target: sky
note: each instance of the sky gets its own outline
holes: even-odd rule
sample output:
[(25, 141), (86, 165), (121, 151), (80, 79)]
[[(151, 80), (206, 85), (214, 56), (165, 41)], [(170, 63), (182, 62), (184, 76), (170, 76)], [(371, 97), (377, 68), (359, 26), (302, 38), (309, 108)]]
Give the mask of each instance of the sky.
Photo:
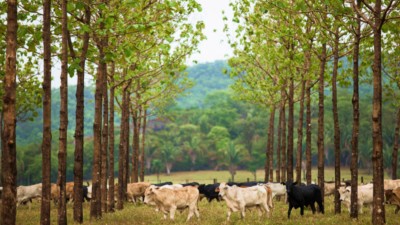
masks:
[[(226, 17), (231, 20), (233, 13), (229, 5), (230, 0), (198, 0), (196, 1), (202, 5), (202, 11), (197, 13), (192, 14), (189, 18), (189, 21), (194, 24), (198, 21), (204, 21), (205, 27), (203, 31), (206, 37), (198, 46), (199, 52), (192, 55), (187, 61), (188, 65), (193, 65), (193, 61), (197, 61), (199, 63), (211, 62), (217, 60), (227, 59), (234, 54), (228, 43), (228, 39), (226, 33), (223, 32), (224, 24), (222, 11), (224, 11)], [(52, 82), (52, 88), (59, 88), (60, 84), (60, 67), (58, 68), (59, 63), (55, 63), (52, 70), (53, 81)], [(68, 77), (68, 85), (76, 85), (77, 81), (76, 76), (72, 78)], [(86, 74), (86, 81), (89, 82), (93, 78)]]
[(202, 6), (202, 12), (196, 13), (191, 16), (189, 20), (194, 23), (197, 21), (202, 20), (205, 24), (204, 34), (208, 38), (202, 41), (199, 46), (200, 53), (194, 54), (190, 59), (190, 61), (196, 60), (200, 63), (206, 62), (210, 62), (221, 59), (227, 59), (232, 56), (233, 52), (228, 43), (227, 35), (223, 32), (224, 24), (222, 11), (224, 11), (225, 15), (228, 19), (232, 17), (233, 13), (229, 5), (230, 0), (197, 0)]

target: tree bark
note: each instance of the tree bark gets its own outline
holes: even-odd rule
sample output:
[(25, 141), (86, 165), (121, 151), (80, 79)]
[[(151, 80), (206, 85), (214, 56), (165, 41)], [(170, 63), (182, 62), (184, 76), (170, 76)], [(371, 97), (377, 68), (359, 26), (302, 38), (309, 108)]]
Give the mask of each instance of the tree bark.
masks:
[[(340, 186), (341, 181), (340, 170), (340, 152), (341, 154), (340, 145), (340, 133), (339, 120), (337, 102), (337, 76), (338, 72), (339, 52), (339, 28), (337, 27), (335, 28), (333, 52), (334, 56), (333, 66), (332, 81), (332, 107), (334, 127), (334, 141), (335, 151), (334, 149), (335, 155), (335, 189), (338, 190)], [(341, 212), (340, 195), (338, 191), (335, 191), (335, 198), (334, 202), (335, 206), (335, 214), (339, 214)], [(335, 20), (339, 20), (336, 17)]]
[(108, 198), (108, 211), (110, 212), (114, 212), (115, 204), (114, 197), (114, 188), (115, 190), (114, 181), (114, 144), (115, 140), (114, 135), (114, 95), (115, 91), (114, 82), (115, 66), (115, 62), (111, 62), (110, 87), (110, 100), (109, 107), (110, 111), (109, 122), (109, 177), (108, 181), (109, 185)]
[(106, 65), (104, 69), (103, 67), (104, 72), (103, 79), (103, 122), (102, 135), (101, 158), (101, 176), (100, 180), (101, 186), (100, 191), (101, 189), (101, 207), (102, 211), (107, 212), (108, 208), (107, 207), (107, 194), (108, 190), (107, 187), (108, 167), (107, 169), (108, 163), (108, 157), (107, 159), (108, 151), (108, 116), (108, 96), (107, 73), (107, 67)]
[(301, 184), (302, 164), (302, 147), (303, 131), (303, 127), (304, 107), (304, 101), (305, 89), (305, 85), (306, 81), (302, 80), (301, 83), (300, 105), (299, 113), (298, 130), (297, 150), (296, 161), (296, 181)]
[(311, 146), (311, 135), (312, 131), (311, 120), (311, 81), (309, 77), (306, 82), (306, 133), (306, 179), (307, 185), (311, 184), (312, 179), (312, 175), (311, 171), (312, 167)]
[(322, 194), (322, 200), (324, 200), (324, 161), (325, 157), (324, 150), (324, 78), (326, 62), (326, 43), (322, 43), (322, 49), (320, 57), (320, 61), (319, 82), (319, 94), (318, 127), (318, 138), (317, 142), (318, 150), (318, 185), (320, 186)]
[[(77, 72), (77, 78), (76, 101), (76, 117), (75, 136), (74, 134), (75, 141), (74, 164), (74, 199), (83, 199), (83, 194), (82, 190), (83, 186), (83, 160), (84, 138), (84, 78), (86, 61), (86, 57), (89, 45), (89, 32), (85, 32), (83, 36), (83, 40), (82, 53), (81, 51), (79, 66), (80, 68)], [(73, 217), (75, 222), (82, 223), (83, 221), (83, 212), (82, 201), (74, 201)], [(85, 13), (84, 24), (89, 25), (90, 21), (91, 13), (89, 5), (90, 1), (85, 4)], [(72, 47), (72, 43), (69, 43), (70, 46)]]
[[(104, 60), (105, 55), (104, 52), (104, 43), (101, 41), (97, 41), (97, 45), (99, 52), (99, 58), (97, 76), (96, 82), (95, 97), (95, 111), (93, 127), (94, 142), (93, 157), (92, 183), (92, 196), (90, 208), (90, 219), (98, 219), (102, 217), (101, 208), (101, 194), (100, 179), (102, 175), (101, 172), (101, 160), (102, 138), (102, 112), (103, 88), (104, 84), (103, 84), (105, 73), (106, 66)], [(103, 22), (101, 26), (104, 26)]]
[(66, 170), (67, 148), (67, 139), (68, 117), (68, 51), (68, 30), (67, 23), (68, 25), (67, 16), (67, 0), (62, 0), (62, 56), (61, 75), (60, 98), (61, 98), (60, 105), (60, 116), (59, 139), (58, 166), (58, 178), (57, 182), (60, 188), (60, 195), (58, 211), (58, 224), (67, 224), (66, 205)]
[(14, 225), (16, 222), (16, 179), (17, 175), (16, 162), (16, 87), (16, 62), (17, 40), (18, 23), (17, 22), (17, 0), (7, 0), (7, 20), (6, 43), (7, 44), (6, 51), (6, 69), (4, 79), (3, 114), (4, 112), (4, 128), (2, 128), (2, 161), (1, 165), (2, 169), (2, 183), (3, 187), (2, 198), (2, 207), (1, 224), (6, 225)]
[[(136, 100), (136, 104), (134, 109), (132, 109), (132, 113), (133, 131), (133, 135), (132, 144), (133, 148), (132, 157), (132, 166), (131, 181), (134, 182), (138, 182), (138, 174), (139, 160), (138, 162), (139, 156), (139, 148), (140, 140), (139, 136), (141, 124), (140, 120), (141, 112), (141, 111), (138, 100), (137, 102)], [(137, 94), (136, 96), (137, 100), (140, 99), (139, 95)]]
[[(354, 35), (353, 63), (353, 96), (352, 100), (353, 110), (353, 121), (352, 142), (351, 140), (352, 147), (351, 166), (350, 164), (351, 176), (351, 199), (350, 218), (358, 218), (358, 209), (357, 205), (358, 193), (358, 148), (359, 124), (359, 115), (360, 117), (359, 108), (359, 48), (361, 37), (361, 17), (357, 13), (357, 24), (354, 30), (355, 34)], [(362, 0), (357, 0), (357, 6), (360, 6)]]
[(282, 128), (281, 126), (284, 115), (283, 116), (283, 111), (282, 102), (285, 100), (281, 99), (281, 102), (279, 108), (279, 112), (278, 127), (277, 136), (278, 136), (276, 152), (277, 160), (277, 165), (276, 180), (277, 182), (281, 182), (281, 154)]
[(286, 88), (282, 87), (281, 92), (281, 99), (283, 99), (281, 103), (282, 113), (282, 118), (280, 126), (281, 126), (282, 130), (282, 136), (281, 153), (282, 157), (281, 168), (281, 179), (282, 181), (286, 181), (286, 171), (287, 167), (286, 156), (286, 139), (287, 141), (286, 132), (286, 114), (285, 110), (286, 100), (286, 94), (285, 89)]
[(44, 0), (43, 3), (43, 65), (44, 69), (43, 86), (43, 128), (42, 151), (42, 186), (41, 207), (40, 224), (46, 225), (50, 225), (50, 197), (51, 191), (51, 143), (52, 139), (51, 128), (51, 0)]
[(394, 138), (393, 148), (392, 157), (392, 164), (391, 162), (392, 168), (392, 178), (393, 180), (397, 179), (397, 168), (398, 156), (399, 140), (400, 122), (400, 109), (399, 107), (397, 114), (397, 118), (395, 131)]
[(143, 110), (143, 117), (142, 134), (142, 145), (141, 149), (140, 172), (140, 179), (143, 183), (144, 180), (145, 168), (145, 138), (146, 134), (147, 116), (147, 112), (146, 105), (144, 105)]
[(373, 204), (372, 223), (376, 225), (385, 223), (384, 191), (383, 186), (384, 171), (382, 145), (382, 77), (381, 66), (381, 43), (382, 39), (381, 34), (381, 26), (383, 22), (381, 18), (381, 9), (382, 5), (381, 0), (376, 0), (374, 10), (374, 22), (373, 26), (374, 44), (373, 77), (373, 100), (372, 113), (373, 151), (372, 155), (373, 171)]
[(274, 106), (270, 106), (270, 112), (269, 117), (270, 115), (268, 130), (268, 135), (266, 153), (265, 172), (265, 179), (264, 177), (265, 182), (272, 182), (273, 176), (273, 165), (272, 167), (273, 159), (273, 144), (274, 126), (275, 108)]
[(294, 177), (293, 174), (293, 157), (294, 139), (293, 141), (294, 135), (293, 137), (294, 131), (294, 79), (293, 74), (292, 74), (289, 80), (289, 99), (288, 126), (288, 133), (287, 140), (288, 144), (287, 149), (287, 180), (292, 180), (292, 182)]

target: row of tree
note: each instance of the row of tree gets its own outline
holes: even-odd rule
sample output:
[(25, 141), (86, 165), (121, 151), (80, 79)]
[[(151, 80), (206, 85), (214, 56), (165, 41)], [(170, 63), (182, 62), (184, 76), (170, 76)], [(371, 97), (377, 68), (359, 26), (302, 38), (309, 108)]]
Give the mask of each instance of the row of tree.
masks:
[[(323, 191), (325, 147), (324, 131), (325, 117), (324, 90), (329, 85), (332, 90), (332, 105), (335, 158), (335, 186), (339, 189), (340, 179), (341, 126), (339, 126), (337, 85), (344, 82), (351, 82), (354, 88), (351, 100), (353, 104), (353, 127), (351, 143), (352, 153), (351, 165), (352, 181), (352, 196), (351, 217), (357, 218), (357, 193), (360, 115), (359, 94), (359, 79), (369, 80), (373, 85), (372, 108), (372, 162), (374, 191), (374, 204), (372, 216), (372, 224), (385, 224), (385, 218), (383, 185), (384, 169), (383, 163), (382, 116), (382, 72), (388, 75), (384, 85), (391, 90), (390, 95), (398, 92), (398, 79), (399, 35), (398, 16), (400, 12), (398, 7), (399, 1), (389, 0), (363, 1), (365, 0), (315, 2), (311, 1), (266, 1), (248, 0), (233, 2), (234, 16), (233, 21), (238, 23), (236, 33), (240, 40), (231, 40), (235, 56), (229, 61), (234, 71), (230, 74), (237, 79), (234, 87), (246, 99), (268, 107), (271, 113), (269, 132), (265, 180), (272, 180), (272, 161), (274, 121), (275, 110), (279, 110), (277, 160), (281, 171), (278, 179), (294, 179), (300, 182), (301, 174), (301, 160), (302, 138), (297, 138), (297, 153), (294, 141), (294, 104), (299, 103), (299, 118), (297, 126), (298, 137), (302, 137), (305, 128), (306, 138), (307, 183), (311, 183), (311, 95), (313, 91), (318, 92), (318, 126), (317, 130), (318, 162), (318, 183)], [(397, 142), (393, 150), (393, 161), (392, 176), (396, 179), (397, 157)], [(354, 64), (346, 70), (340, 67), (345, 57)], [(339, 193), (335, 194), (335, 213), (340, 213)], [(293, 158), (295, 153), (297, 157), (295, 165)], [(288, 109), (288, 119), (284, 116)], [(304, 127), (304, 110), (306, 123)], [(295, 168), (296, 177), (292, 174)]]
[[(58, 174), (57, 183), (60, 188), (60, 201), (58, 205), (58, 224), (67, 224), (65, 194), (67, 147), (68, 107), (76, 107), (74, 142), (74, 198), (81, 200), (83, 177), (84, 117), (84, 83), (86, 74), (92, 74), (95, 81), (94, 117), (93, 124), (92, 198), (90, 210), (90, 218), (101, 218), (102, 211), (109, 212), (123, 208), (124, 190), (129, 179), (133, 182), (144, 178), (143, 153), (144, 135), (140, 143), (139, 132), (145, 133), (147, 112), (152, 107), (161, 108), (189, 85), (184, 71), (186, 59), (195, 51), (200, 40), (204, 38), (201, 32), (204, 26), (202, 22), (195, 24), (188, 22), (188, 15), (201, 9), (200, 5), (194, 0), (180, 1), (173, 0), (163, 1), (154, 0), (128, 1), (91, 0), (73, 1), (21, 1), (10, 0), (1, 3), (1, 16), (7, 16), (7, 22), (0, 30), (6, 38), (0, 45), (6, 47), (6, 53), (2, 55), (2, 64), (6, 69), (4, 74), (3, 93), (2, 166), (3, 203), (1, 224), (15, 224), (16, 210), (16, 141), (15, 128), (19, 110), (29, 117), (35, 114), (33, 108), (38, 99), (43, 99), (42, 176), (41, 224), (50, 224), (50, 187), (52, 136), (51, 87), (52, 65), (61, 65), (61, 75), (58, 150)], [(114, 205), (114, 173), (108, 173), (108, 168), (114, 168), (114, 125), (115, 101), (119, 107), (121, 115), (119, 152), (118, 195), (118, 205)], [(68, 76), (77, 76), (76, 106), (69, 106), (68, 101)], [(83, 217), (82, 203), (75, 200), (73, 213), (74, 221), (82, 223)], [(132, 144), (134, 152), (130, 160), (128, 153), (129, 139), (129, 117), (132, 121), (134, 139)], [(38, 86), (37, 77), (30, 81), (28, 74), (37, 76), (40, 72), (39, 65), (43, 65), (43, 78), (42, 89)], [(17, 85), (26, 88), (25, 94), (17, 95)], [(129, 161), (132, 160), (132, 171), (129, 171)], [(38, 93), (42, 93), (38, 98), (31, 97)], [(28, 80), (26, 86), (21, 85), (24, 80)], [(38, 64), (38, 59), (43, 59), (43, 63)], [(110, 186), (107, 192), (107, 181)]]

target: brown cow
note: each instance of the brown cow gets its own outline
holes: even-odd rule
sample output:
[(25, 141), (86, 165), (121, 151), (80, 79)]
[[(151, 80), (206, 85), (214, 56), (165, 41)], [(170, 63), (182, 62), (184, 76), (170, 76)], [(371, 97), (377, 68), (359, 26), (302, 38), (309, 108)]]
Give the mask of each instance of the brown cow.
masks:
[(400, 209), (400, 187), (399, 187), (393, 190), (385, 190), (385, 194), (386, 202), (384, 203), (388, 204), (392, 204), (397, 206), (395, 212), (396, 215)]
[(398, 187), (400, 187), (400, 179), (395, 180), (385, 179), (384, 182), (384, 189), (387, 190), (393, 190), (397, 188)]
[(51, 194), (50, 198), (51, 196), (50, 200), (54, 200), (53, 201), (55, 205), (58, 204), (60, 193), (60, 189), (58, 185), (54, 183), (52, 183), (51, 186)]
[(151, 184), (147, 182), (138, 182), (134, 183), (128, 183), (127, 186), (127, 192), (126, 194), (128, 199), (132, 200), (133, 203), (136, 203), (136, 200), (141, 197), (144, 198), (144, 195), (146, 190)]

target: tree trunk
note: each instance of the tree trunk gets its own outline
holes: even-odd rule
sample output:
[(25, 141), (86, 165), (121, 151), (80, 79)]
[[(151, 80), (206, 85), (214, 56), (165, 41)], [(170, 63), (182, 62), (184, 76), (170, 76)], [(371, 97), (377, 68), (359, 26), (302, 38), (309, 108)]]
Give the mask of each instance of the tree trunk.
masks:
[(107, 169), (108, 163), (108, 157), (107, 159), (108, 151), (108, 116), (108, 96), (107, 73), (107, 66), (103, 65), (106, 67), (102, 69), (104, 70), (103, 80), (103, 122), (102, 135), (101, 158), (101, 176), (100, 180), (101, 186), (101, 207), (102, 211), (107, 212), (108, 208), (107, 207), (107, 194), (108, 190), (107, 187), (108, 167)]
[(284, 87), (282, 87), (281, 92), (281, 99), (283, 99), (281, 103), (282, 111), (282, 118), (280, 126), (281, 126), (282, 130), (282, 136), (281, 153), (282, 157), (281, 168), (281, 179), (282, 181), (286, 181), (286, 171), (287, 167), (286, 156), (286, 139), (287, 141), (286, 132), (286, 115), (285, 111), (286, 99), (286, 95)]
[[(334, 142), (335, 150), (334, 148), (335, 156), (335, 189), (338, 190), (340, 186), (341, 181), (340, 170), (340, 152), (341, 154), (340, 145), (340, 133), (339, 120), (337, 102), (337, 75), (338, 71), (339, 53), (339, 29), (337, 26), (334, 35), (335, 36), (333, 49), (334, 59), (333, 65), (332, 82), (332, 107), (334, 127)], [(335, 206), (335, 214), (339, 214), (341, 212), (340, 195), (338, 191), (335, 191), (335, 198), (334, 202)], [(335, 20), (339, 20), (336, 17)]]
[[(353, 61), (353, 96), (352, 100), (353, 110), (353, 121), (352, 142), (351, 140), (352, 147), (351, 166), (350, 164), (351, 176), (351, 199), (350, 218), (358, 218), (358, 210), (357, 206), (358, 192), (358, 147), (359, 125), (359, 64), (359, 48), (361, 37), (361, 31), (360, 33), (361, 25), (361, 19), (360, 15), (357, 15), (357, 24), (354, 30), (355, 34), (354, 38)], [(362, 0), (357, 0), (357, 6), (360, 6)]]
[(381, 26), (383, 22), (381, 18), (381, 7), (382, 5), (381, 0), (375, 0), (374, 17), (374, 25), (373, 29), (374, 39), (374, 51), (373, 74), (373, 100), (372, 113), (373, 151), (372, 155), (373, 171), (373, 204), (372, 223), (376, 225), (385, 223), (384, 191), (383, 182), (384, 174), (382, 144), (382, 96), (381, 53), (381, 43), (382, 39), (381, 34)]
[(301, 183), (302, 163), (302, 147), (303, 131), (304, 103), (304, 99), (305, 85), (306, 81), (302, 80), (301, 83), (300, 105), (299, 113), (298, 130), (297, 150), (296, 161), (296, 182)]
[[(74, 139), (75, 137), (74, 170), (74, 199), (83, 199), (83, 195), (82, 191), (83, 185), (83, 160), (84, 138), (84, 83), (85, 65), (87, 52), (89, 45), (89, 32), (85, 32), (83, 36), (83, 43), (82, 50), (80, 58), (79, 66), (80, 68), (77, 72), (77, 78), (76, 101), (76, 123), (75, 132)], [(75, 222), (82, 223), (83, 221), (83, 209), (81, 201), (74, 201), (73, 217)], [(85, 16), (84, 23), (88, 25), (90, 23), (91, 11), (90, 12), (89, 1), (87, 6), (85, 4)], [(72, 47), (72, 43), (69, 43), (70, 46)]]
[(282, 129), (281, 125), (284, 115), (283, 116), (283, 111), (282, 102), (285, 100), (281, 99), (281, 102), (279, 108), (279, 118), (277, 136), (278, 136), (276, 152), (277, 160), (276, 182), (281, 182), (281, 170), (280, 172), (281, 164), (281, 153)]
[(3, 83), (4, 87), (3, 105), (4, 121), (4, 128), (2, 128), (2, 164), (1, 162), (2, 172), (1, 176), (3, 188), (2, 197), (2, 207), (1, 224), (6, 225), (14, 225), (16, 222), (16, 179), (17, 175), (16, 162), (16, 132), (15, 134), (16, 126), (16, 62), (17, 40), (17, 32), (18, 28), (17, 17), (17, 0), (7, 0), (7, 21), (6, 44), (7, 44), (6, 51), (5, 74)]
[(394, 138), (393, 148), (392, 159), (392, 164), (391, 162), (392, 168), (392, 178), (393, 180), (397, 179), (397, 168), (398, 156), (399, 140), (400, 122), (400, 109), (399, 107), (397, 114), (397, 118), (395, 131)]
[(114, 94), (115, 90), (114, 85), (115, 63), (116, 62), (112, 62), (111, 64), (110, 85), (110, 101), (109, 105), (110, 109), (109, 124), (109, 177), (108, 181), (109, 185), (108, 198), (108, 211), (110, 212), (114, 212), (115, 204), (114, 197), (114, 188), (115, 190), (114, 181), (114, 141), (115, 143), (114, 134)]
[[(141, 111), (138, 100), (136, 103), (135, 109), (132, 109), (133, 132), (132, 147), (133, 145), (132, 160), (132, 169), (131, 178), (132, 182), (138, 182), (138, 174), (139, 160), (138, 162), (139, 156), (139, 146), (140, 140), (139, 136), (141, 124), (140, 120), (141, 112)], [(140, 99), (139, 95), (137, 94), (136, 96), (137, 100)]]
[(60, 188), (60, 195), (58, 213), (58, 224), (67, 224), (66, 205), (66, 170), (67, 148), (67, 139), (68, 117), (68, 63), (68, 36), (67, 23), (68, 25), (67, 16), (67, 0), (62, 0), (62, 55), (60, 97), (60, 116), (59, 139), (58, 166), (58, 179), (57, 181)]
[[(97, 76), (96, 82), (95, 97), (95, 111), (93, 127), (94, 144), (93, 155), (92, 183), (92, 196), (90, 208), (90, 219), (98, 219), (102, 217), (101, 208), (101, 194), (100, 179), (102, 175), (101, 166), (101, 162), (102, 136), (102, 107), (104, 80), (103, 76), (107, 75), (106, 74), (106, 65), (104, 61), (105, 54), (104, 53), (104, 42), (99, 40), (98, 40), (96, 44), (99, 51), (99, 58)], [(100, 29), (105, 26), (101, 23)]]
[(318, 150), (318, 185), (320, 186), (322, 194), (322, 200), (324, 200), (324, 161), (325, 157), (324, 150), (324, 78), (326, 62), (326, 43), (322, 43), (322, 51), (320, 56), (320, 60), (319, 83), (319, 99), (318, 122), (318, 138), (317, 142)]
[(269, 156), (269, 181), (272, 182), (273, 182), (273, 171), (274, 173), (273, 166), (273, 158), (274, 140), (274, 130), (275, 112), (275, 105), (271, 106), (271, 112), (270, 110), (271, 115), (270, 116), (269, 133), (268, 137), (269, 136), (268, 152)]
[(42, 186), (41, 207), (41, 211), (40, 224), (46, 225), (50, 225), (50, 216), (51, 172), (51, 143), (52, 139), (51, 130), (51, 29), (51, 0), (44, 0), (43, 3), (43, 64), (44, 68), (43, 87), (43, 128), (42, 151)]
[(294, 131), (294, 80), (293, 73), (290, 78), (289, 85), (289, 102), (288, 123), (288, 134), (287, 139), (288, 143), (287, 150), (287, 180), (292, 180), (293, 182), (293, 155), (294, 139), (293, 141), (294, 135), (293, 137)]
[(129, 139), (130, 133), (130, 121), (129, 112), (131, 101), (131, 97), (130, 99), (131, 93), (129, 92), (130, 82), (127, 91), (126, 102), (127, 100), (125, 107), (128, 107), (125, 109), (127, 113), (126, 117), (127, 123), (125, 123), (125, 128), (126, 132), (124, 133), (125, 135), (125, 139), (124, 137), (125, 143), (124, 141), (125, 147), (125, 157), (124, 180), (124, 184), (123, 188), (125, 194), (127, 190), (127, 185), (129, 182), (130, 174), (129, 170), (130, 152), (130, 146), (129, 148), (130, 142), (130, 137)]
[[(128, 149), (125, 148), (127, 147), (126, 142), (127, 142), (126, 137), (127, 130), (126, 129), (126, 123), (129, 123), (128, 100), (128, 90), (127, 90), (129, 86), (128, 82), (123, 85), (122, 96), (122, 102), (120, 132), (119, 157), (118, 181), (119, 185), (118, 184), (117, 205), (117, 210), (122, 210), (123, 208), (123, 201), (125, 200), (124, 187), (125, 185), (126, 187), (125, 179), (126, 165), (126, 157)], [(126, 75), (126, 69), (123, 74)]]
[(144, 179), (145, 169), (145, 142), (147, 118), (147, 112), (146, 105), (144, 105), (143, 110), (143, 117), (142, 134), (142, 144), (141, 151), (140, 170), (140, 179), (143, 183)]

